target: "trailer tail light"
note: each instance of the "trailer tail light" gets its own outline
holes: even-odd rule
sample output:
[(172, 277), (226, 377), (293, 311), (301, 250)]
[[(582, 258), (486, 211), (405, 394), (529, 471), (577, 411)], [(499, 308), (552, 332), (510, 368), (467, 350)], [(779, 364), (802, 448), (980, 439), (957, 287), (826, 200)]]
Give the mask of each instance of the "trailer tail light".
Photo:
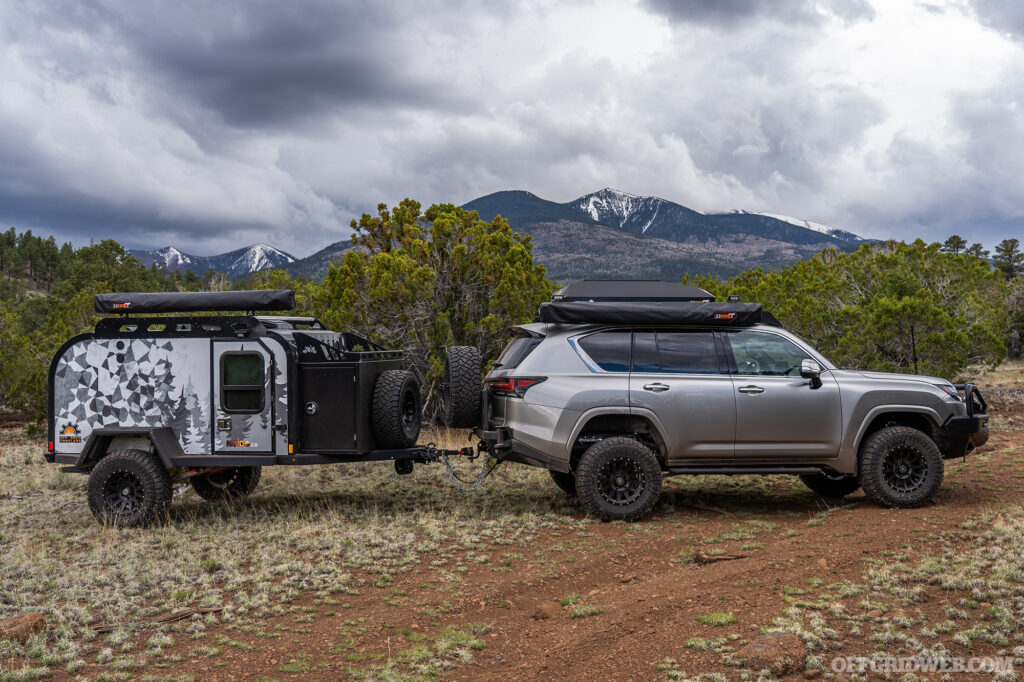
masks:
[(545, 381), (547, 377), (522, 377), (518, 378), (509, 378), (493, 379), (488, 382), (490, 388), (493, 394), (498, 395), (514, 395), (518, 397), (523, 397), (527, 390), (533, 386)]
[(54, 452), (54, 442), (52, 441), (48, 441), (48, 451), (50, 452)]

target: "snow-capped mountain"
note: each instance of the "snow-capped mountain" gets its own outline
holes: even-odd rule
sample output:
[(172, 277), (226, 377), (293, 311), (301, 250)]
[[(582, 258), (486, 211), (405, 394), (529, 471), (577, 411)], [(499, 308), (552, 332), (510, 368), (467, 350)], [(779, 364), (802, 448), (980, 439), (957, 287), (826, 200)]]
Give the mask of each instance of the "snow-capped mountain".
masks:
[(197, 256), (185, 253), (172, 246), (156, 250), (130, 250), (131, 254), (140, 260), (147, 267), (154, 263), (165, 266), (167, 270), (190, 270), (201, 276), (209, 268), (235, 277), (262, 270), (286, 266), (297, 261), (292, 255), (266, 244), (258, 243), (241, 249), (213, 256)]
[(808, 220), (804, 220), (784, 215), (761, 212), (757, 212), (742, 210), (735, 210), (728, 212), (734, 214), (742, 214), (763, 216), (784, 222), (820, 233), (839, 240), (852, 243), (864, 241), (861, 237), (850, 232), (837, 228), (828, 226)]

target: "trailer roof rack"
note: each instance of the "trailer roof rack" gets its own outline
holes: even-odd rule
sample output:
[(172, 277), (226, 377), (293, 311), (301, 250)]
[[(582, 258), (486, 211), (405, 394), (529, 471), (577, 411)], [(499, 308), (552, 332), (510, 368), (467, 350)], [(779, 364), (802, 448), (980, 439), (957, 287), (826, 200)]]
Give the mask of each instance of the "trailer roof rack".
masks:
[(696, 287), (668, 282), (649, 280), (585, 280), (569, 284), (553, 294), (552, 302), (626, 302), (713, 302), (717, 299), (710, 292)]
[(162, 313), (248, 311), (287, 311), (295, 308), (294, 290), (246, 290), (219, 292), (191, 292), (121, 293), (99, 294), (94, 297), (94, 308), (97, 313), (130, 315), (134, 313), (145, 314)]

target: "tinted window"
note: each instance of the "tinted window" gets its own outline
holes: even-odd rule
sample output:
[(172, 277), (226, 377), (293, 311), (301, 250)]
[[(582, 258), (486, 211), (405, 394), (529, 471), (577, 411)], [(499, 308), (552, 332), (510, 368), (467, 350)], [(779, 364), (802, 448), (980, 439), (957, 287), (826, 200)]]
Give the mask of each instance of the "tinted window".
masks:
[(633, 348), (633, 359), (632, 372), (640, 372), (656, 373), (660, 371), (660, 365), (656, 338), (653, 330), (639, 330), (634, 333)]
[(714, 374), (719, 373), (719, 362), (713, 332), (685, 332), (657, 331), (657, 340), (660, 353), (661, 371), (665, 373)]
[(728, 336), (737, 368), (737, 372), (744, 375), (799, 376), (802, 360), (810, 356), (786, 338), (769, 333), (747, 330), (743, 331), (729, 331)]
[(494, 367), (510, 369), (517, 367), (543, 340), (543, 337), (534, 337), (526, 335), (519, 335), (512, 340), (499, 357)]
[(630, 367), (632, 333), (628, 331), (607, 331), (593, 334), (579, 340), (579, 345), (582, 349), (601, 369), (611, 372), (628, 372)]
[(235, 412), (259, 412), (263, 406), (264, 359), (259, 353), (227, 353), (221, 357), (221, 369), (222, 405), (225, 410)]

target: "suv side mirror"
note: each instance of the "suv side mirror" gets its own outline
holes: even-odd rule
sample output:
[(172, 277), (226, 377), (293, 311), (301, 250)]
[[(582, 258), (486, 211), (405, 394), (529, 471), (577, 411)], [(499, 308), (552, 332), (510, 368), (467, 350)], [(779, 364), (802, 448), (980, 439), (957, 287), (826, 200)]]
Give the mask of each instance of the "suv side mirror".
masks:
[(822, 369), (818, 362), (811, 359), (803, 359), (801, 363), (801, 369), (800, 373), (801, 377), (806, 378), (811, 380), (811, 388), (816, 389), (822, 387), (822, 383), (820, 376)]

